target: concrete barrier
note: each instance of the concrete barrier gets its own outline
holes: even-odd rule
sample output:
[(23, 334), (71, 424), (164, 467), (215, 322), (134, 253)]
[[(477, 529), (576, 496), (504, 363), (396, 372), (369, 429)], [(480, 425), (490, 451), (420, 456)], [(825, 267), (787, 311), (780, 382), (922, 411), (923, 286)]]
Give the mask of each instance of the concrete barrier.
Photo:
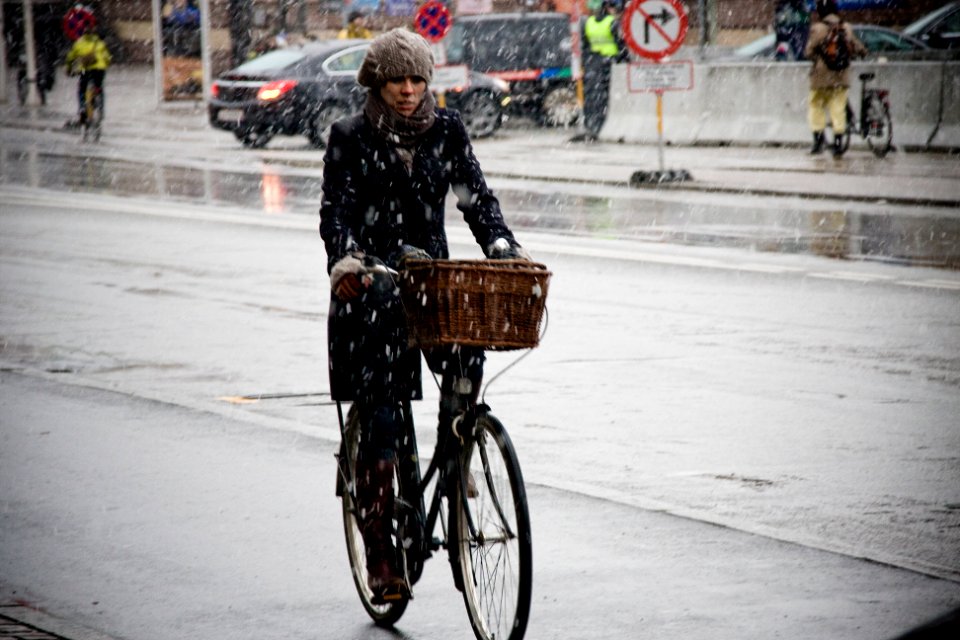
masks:
[[(755, 144), (768, 143), (807, 144), (810, 139), (807, 116), (809, 63), (706, 63), (694, 65), (694, 86), (688, 91), (667, 91), (664, 95), (664, 139), (669, 144)], [(960, 63), (950, 62), (856, 63), (851, 72), (853, 80), (850, 90), (850, 102), (858, 113), (861, 85), (858, 74), (866, 70), (877, 73), (872, 85), (889, 89), (895, 144), (911, 147), (960, 148)], [(628, 78), (629, 64), (614, 65), (611, 80), (611, 101), (608, 119), (600, 134), (602, 140), (641, 143), (657, 142), (655, 93), (630, 91)], [(854, 146), (863, 145), (862, 140), (854, 138)]]
[(943, 93), (941, 103), (941, 118), (930, 142), (931, 147), (960, 148), (960, 62), (946, 62), (943, 68), (943, 79), (942, 83)]

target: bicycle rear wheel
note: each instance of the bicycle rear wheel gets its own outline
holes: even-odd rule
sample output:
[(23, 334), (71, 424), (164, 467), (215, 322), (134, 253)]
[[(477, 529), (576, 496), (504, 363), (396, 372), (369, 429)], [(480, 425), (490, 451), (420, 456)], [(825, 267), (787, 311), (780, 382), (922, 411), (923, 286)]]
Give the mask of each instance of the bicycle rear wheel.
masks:
[[(523, 638), (529, 617), (532, 587), (532, 542), (527, 502), (522, 475), (513, 445), (502, 424), (493, 416), (481, 415), (464, 450), (461, 467), (463, 474), (456, 493), (456, 503), (451, 505), (451, 530), (456, 536), (459, 570), (463, 588), (463, 597), (475, 635), (480, 640), (519, 640)], [(468, 474), (472, 475), (474, 488), (467, 483)]]
[[(404, 598), (383, 604), (373, 603), (374, 595), (367, 582), (367, 569), (365, 547), (359, 525), (359, 515), (355, 500), (355, 487), (352, 482), (356, 476), (356, 463), (359, 444), (359, 421), (355, 409), (351, 408), (346, 421), (345, 438), (341, 445), (338, 484), (338, 491), (341, 495), (344, 529), (349, 562), (355, 586), (363, 606), (375, 624), (382, 627), (391, 627), (401, 618), (410, 600)], [(394, 478), (394, 490), (398, 481)]]
[(888, 106), (878, 94), (870, 93), (865, 101), (864, 134), (868, 145), (875, 156), (883, 158), (892, 148), (892, 119), (890, 115)]
[(841, 142), (840, 147), (842, 153), (846, 153), (849, 149), (853, 132), (857, 130), (855, 117), (852, 108), (848, 102), (846, 106), (846, 130), (841, 136)]

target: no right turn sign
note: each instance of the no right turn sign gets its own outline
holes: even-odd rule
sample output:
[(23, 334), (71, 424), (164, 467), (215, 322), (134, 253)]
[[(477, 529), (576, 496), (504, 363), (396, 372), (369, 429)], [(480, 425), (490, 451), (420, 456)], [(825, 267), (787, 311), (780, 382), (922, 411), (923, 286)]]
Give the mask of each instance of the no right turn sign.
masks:
[(686, 12), (679, 0), (633, 0), (625, 12), (624, 25), (624, 33), (627, 44), (638, 55), (655, 60), (659, 60), (675, 52), (682, 44), (687, 31), (688, 19)]

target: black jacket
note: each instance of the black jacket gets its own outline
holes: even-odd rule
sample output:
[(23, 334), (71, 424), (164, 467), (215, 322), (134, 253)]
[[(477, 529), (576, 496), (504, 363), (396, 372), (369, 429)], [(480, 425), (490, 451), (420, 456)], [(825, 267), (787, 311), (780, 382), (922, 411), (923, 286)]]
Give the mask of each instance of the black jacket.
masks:
[[(394, 266), (403, 244), (421, 248), (435, 258), (449, 258), (444, 222), (446, 197), (452, 186), (458, 206), (485, 255), (495, 239), (505, 238), (513, 245), (517, 245), (503, 219), (499, 203), (486, 184), (459, 113), (438, 108), (435, 124), (419, 139), (410, 173), (394, 147), (377, 133), (362, 114), (334, 123), (325, 156), (320, 232), (326, 247), (329, 271), (347, 252), (358, 250)], [(336, 400), (404, 400), (421, 397), (419, 350), (408, 348), (405, 319), (397, 297), (382, 299), (366, 292), (361, 299), (348, 305), (331, 294), (328, 328), (329, 367), (331, 395)]]
[(478, 243), (485, 252), (492, 241), (502, 237), (515, 244), (514, 238), (504, 222), (498, 201), (486, 184), (459, 114), (438, 108), (436, 122), (423, 136), (415, 150), (413, 168), (410, 174), (394, 148), (377, 133), (362, 114), (337, 122), (332, 128), (325, 158), (320, 232), (327, 249), (328, 270), (349, 251), (356, 249), (390, 263), (402, 244), (420, 247), (435, 258), (448, 258), (448, 250), (444, 222), (446, 196), (452, 185), (457, 204)]

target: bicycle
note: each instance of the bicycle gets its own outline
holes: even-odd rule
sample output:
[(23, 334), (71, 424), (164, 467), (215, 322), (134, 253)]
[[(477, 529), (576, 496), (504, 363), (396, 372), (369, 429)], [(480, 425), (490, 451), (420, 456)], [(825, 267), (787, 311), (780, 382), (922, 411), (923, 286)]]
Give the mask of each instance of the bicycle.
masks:
[(85, 93), (85, 105), (86, 117), (85, 122), (81, 125), (82, 131), (82, 139), (85, 143), (92, 138), (92, 142), (99, 142), (102, 132), (103, 109), (102, 108), (102, 89), (91, 82), (87, 87)]
[[(522, 640), (530, 613), (532, 586), (532, 540), (525, 487), (519, 461), (507, 431), (482, 398), (479, 402), (461, 393), (466, 409), (446, 430), (441, 431), (427, 469), (422, 474), (409, 401), (403, 405), (404, 429), (394, 475), (394, 509), (392, 539), (397, 561), (408, 589), (379, 603), (367, 583), (365, 547), (361, 535), (362, 514), (358, 512), (355, 477), (360, 428), (355, 404), (344, 419), (341, 403), (336, 402), (341, 431), (336, 492), (341, 499), (346, 542), (353, 579), (364, 608), (377, 626), (390, 628), (400, 619), (413, 597), (412, 589), (422, 575), (425, 562), (439, 550), (446, 549), (456, 588), (460, 590), (477, 640)], [(460, 344), (499, 350), (536, 347), (550, 273), (543, 266), (523, 261), (410, 260), (403, 270), (400, 286), (411, 334), (422, 349), (441, 344)], [(523, 280), (510, 300), (503, 279)], [(458, 304), (471, 296), (483, 319)]]
[(879, 158), (885, 157), (894, 147), (892, 142), (893, 128), (892, 119), (890, 113), (889, 90), (880, 88), (867, 88), (867, 84), (874, 79), (876, 74), (872, 72), (865, 72), (858, 75), (861, 81), (860, 116), (858, 120), (848, 100), (846, 109), (847, 119), (847, 131), (843, 134), (841, 142), (843, 153), (849, 149), (851, 138), (851, 132), (858, 134), (864, 139), (875, 156)]

